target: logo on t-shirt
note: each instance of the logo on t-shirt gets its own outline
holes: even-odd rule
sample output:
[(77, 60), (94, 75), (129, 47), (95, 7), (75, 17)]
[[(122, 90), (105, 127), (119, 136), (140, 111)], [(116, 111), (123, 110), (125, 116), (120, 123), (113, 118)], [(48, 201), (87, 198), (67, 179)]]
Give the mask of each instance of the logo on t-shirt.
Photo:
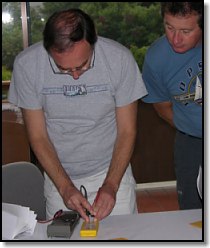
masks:
[(110, 91), (110, 87), (109, 84), (105, 84), (93, 85), (88, 86), (85, 84), (81, 84), (83, 85), (64, 85), (61, 87), (47, 87), (43, 88), (42, 93), (42, 94), (47, 95), (54, 95), (61, 94), (67, 97), (82, 96), (84, 96), (88, 94), (89, 93), (94, 93), (106, 91)]
[[(187, 93), (186, 93), (179, 95), (174, 96), (174, 99), (181, 102), (186, 105), (187, 104), (190, 102), (195, 102), (197, 104), (202, 105), (202, 86), (201, 81), (199, 77), (201, 74), (200, 75), (196, 75), (196, 76), (192, 78), (188, 86)], [(182, 87), (181, 85), (180, 87)]]
[(63, 92), (65, 96), (72, 96), (85, 95), (87, 94), (87, 90), (85, 85), (63, 85)]

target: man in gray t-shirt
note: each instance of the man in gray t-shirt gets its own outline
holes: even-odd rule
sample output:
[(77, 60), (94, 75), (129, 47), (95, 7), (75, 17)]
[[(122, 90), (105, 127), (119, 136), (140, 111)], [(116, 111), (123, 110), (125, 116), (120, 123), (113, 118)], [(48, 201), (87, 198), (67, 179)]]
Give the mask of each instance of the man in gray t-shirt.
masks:
[[(53, 14), (46, 23), (44, 34), (44, 41), (37, 43), (26, 49), (17, 56), (14, 65), (13, 75), (9, 93), (9, 101), (19, 106), (22, 110), (31, 145), (33, 150), (44, 169), (46, 178), (45, 193), (47, 201), (47, 213), (50, 218), (59, 207), (77, 210), (84, 219), (88, 221), (85, 208), (99, 220), (113, 212), (113, 208), (118, 206), (117, 213), (131, 213), (135, 209), (122, 211), (123, 205), (135, 204), (134, 180), (130, 168), (129, 162), (133, 149), (136, 131), (137, 100), (147, 94), (137, 65), (129, 50), (116, 42), (96, 35), (94, 24), (88, 15), (77, 8)], [(79, 190), (80, 183), (85, 185), (90, 197), (88, 202)], [(122, 188), (122, 184), (127, 185), (127, 191)], [(125, 174), (129, 174), (127, 180)]]

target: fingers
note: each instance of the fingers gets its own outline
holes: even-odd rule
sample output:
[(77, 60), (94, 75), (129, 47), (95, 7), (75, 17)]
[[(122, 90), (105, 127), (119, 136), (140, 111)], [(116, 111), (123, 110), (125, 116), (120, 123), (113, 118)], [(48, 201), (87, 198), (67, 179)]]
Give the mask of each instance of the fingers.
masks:
[(95, 215), (95, 219), (100, 220), (101, 220), (106, 217), (110, 214), (114, 206), (114, 203), (112, 202), (107, 203), (107, 201), (103, 202), (102, 202), (98, 201), (100, 202), (95, 206), (95, 209), (94, 209), (96, 213)]
[(86, 215), (86, 211), (84, 206), (87, 206), (87, 204), (85, 204), (86, 199), (85, 198), (83, 199), (79, 198), (75, 203), (74, 201), (74, 207), (75, 207), (74, 211), (75, 209), (85, 221), (88, 221), (89, 219), (90, 218)]
[(116, 195), (114, 191), (109, 188), (105, 187), (107, 186), (102, 186), (99, 190), (95, 199), (93, 206), (93, 208), (95, 212), (95, 218), (98, 220), (100, 220), (104, 218), (109, 215), (114, 207), (116, 200)]
[(84, 220), (88, 222), (89, 221), (89, 217), (87, 216), (86, 211), (87, 210), (92, 214), (94, 213), (93, 210), (92, 206), (90, 204), (78, 189), (75, 187), (65, 191), (65, 193), (63, 197), (65, 204), (68, 208), (74, 210), (78, 212)]
[(70, 209), (77, 211), (83, 219), (87, 222), (89, 222), (89, 220), (88, 211), (91, 215), (95, 216), (95, 219), (100, 220), (104, 218), (109, 215), (114, 207), (116, 200), (116, 194), (114, 190), (110, 187), (106, 185), (103, 185), (99, 190), (94, 202), (92, 206), (90, 204), (80, 191), (75, 187), (67, 189), (65, 191), (63, 198), (66, 206)]
[(84, 197), (82, 202), (81, 200), (81, 205), (79, 206), (79, 210), (81, 214), (81, 217), (87, 222), (89, 222), (89, 214), (94, 215), (95, 211), (94, 213), (93, 208), (88, 201), (87, 201)]

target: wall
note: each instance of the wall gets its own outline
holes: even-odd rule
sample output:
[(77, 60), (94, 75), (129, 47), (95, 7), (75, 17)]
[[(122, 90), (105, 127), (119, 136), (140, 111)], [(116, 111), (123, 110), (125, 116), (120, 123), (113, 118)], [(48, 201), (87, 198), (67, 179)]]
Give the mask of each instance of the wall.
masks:
[(138, 115), (138, 130), (136, 142), (134, 151), (131, 162), (134, 175), (137, 183), (143, 183), (165, 181), (175, 180), (175, 176), (173, 160), (173, 147), (175, 134), (175, 130), (168, 124), (159, 117), (153, 108), (152, 104), (146, 104), (139, 100)]

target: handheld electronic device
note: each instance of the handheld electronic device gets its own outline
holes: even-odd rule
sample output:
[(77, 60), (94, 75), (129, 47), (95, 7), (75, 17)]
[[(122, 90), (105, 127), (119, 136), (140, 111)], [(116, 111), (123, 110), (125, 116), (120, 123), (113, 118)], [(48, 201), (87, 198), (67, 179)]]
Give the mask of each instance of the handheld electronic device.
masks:
[(93, 237), (97, 236), (98, 229), (99, 225), (99, 222), (97, 221), (92, 220), (94, 221), (86, 222), (84, 221), (81, 227), (80, 234), (81, 237)]

